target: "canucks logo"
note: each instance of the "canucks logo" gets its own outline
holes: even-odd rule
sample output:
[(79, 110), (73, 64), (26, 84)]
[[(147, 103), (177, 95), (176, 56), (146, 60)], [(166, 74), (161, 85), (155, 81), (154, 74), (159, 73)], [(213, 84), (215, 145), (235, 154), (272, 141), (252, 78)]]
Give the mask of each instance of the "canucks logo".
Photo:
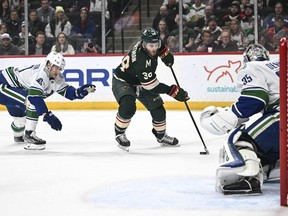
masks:
[(36, 80), (42, 87), (43, 81), (43, 79), (41, 78), (40, 78)]

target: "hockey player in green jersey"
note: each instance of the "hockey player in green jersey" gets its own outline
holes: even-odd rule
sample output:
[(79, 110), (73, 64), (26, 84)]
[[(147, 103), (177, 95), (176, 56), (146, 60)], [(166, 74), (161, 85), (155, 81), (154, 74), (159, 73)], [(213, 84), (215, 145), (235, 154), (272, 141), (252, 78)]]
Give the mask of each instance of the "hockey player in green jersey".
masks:
[(28, 150), (41, 150), (45, 149), (46, 141), (36, 136), (36, 128), (39, 116), (43, 116), (43, 121), (48, 123), (53, 130), (60, 131), (62, 128), (62, 122), (50, 111), (49, 111), (44, 99), (57, 92), (59, 94), (70, 100), (81, 99), (88, 95), (89, 92), (95, 92), (95, 86), (91, 84), (86, 84), (76, 89), (72, 86), (65, 82), (64, 77), (61, 72), (65, 69), (65, 60), (61, 53), (52, 52), (47, 55), (45, 61), (41, 64), (36, 64), (23, 69), (12, 67), (5, 68), (0, 74), (0, 104), (5, 105), (9, 113), (13, 117), (13, 121), (11, 125), (14, 133), (14, 140), (18, 143), (25, 142), (24, 148)]
[(132, 118), (136, 111), (136, 98), (140, 101), (151, 114), (153, 127), (152, 132), (155, 136), (158, 142), (162, 145), (179, 146), (177, 138), (168, 136), (166, 132), (166, 111), (163, 105), (163, 101), (159, 94), (167, 94), (179, 101), (185, 101), (189, 100), (188, 92), (176, 85), (169, 86), (161, 82), (157, 79), (156, 72), (159, 56), (166, 66), (172, 66), (174, 62), (174, 57), (169, 50), (161, 40), (158, 32), (152, 28), (148, 28), (143, 31), (139, 42), (135, 44), (131, 51), (123, 57), (121, 64), (116, 68), (112, 82), (112, 91), (119, 105), (115, 125), (116, 140), (118, 143), (118, 147), (124, 150), (129, 151), (130, 142), (127, 138), (125, 132), (129, 125)]

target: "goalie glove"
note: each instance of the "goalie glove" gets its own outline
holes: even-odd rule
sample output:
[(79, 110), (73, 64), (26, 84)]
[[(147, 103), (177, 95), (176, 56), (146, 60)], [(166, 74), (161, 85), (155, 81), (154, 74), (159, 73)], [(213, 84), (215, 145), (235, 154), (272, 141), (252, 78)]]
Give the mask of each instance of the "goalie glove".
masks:
[(87, 97), (88, 93), (92, 93), (96, 91), (96, 86), (91, 84), (86, 84), (82, 86), (75, 90), (75, 95), (77, 99), (83, 99), (86, 95)]
[(167, 94), (174, 98), (178, 101), (180, 101), (182, 102), (186, 101), (190, 99), (187, 92), (183, 89), (176, 85), (172, 85), (171, 87), (170, 85), (170, 92)]
[(200, 116), (200, 122), (201, 126), (211, 133), (215, 135), (223, 135), (227, 133), (238, 125), (238, 120), (237, 116), (233, 113), (229, 107), (221, 108), (222, 107), (209, 106), (204, 109)]

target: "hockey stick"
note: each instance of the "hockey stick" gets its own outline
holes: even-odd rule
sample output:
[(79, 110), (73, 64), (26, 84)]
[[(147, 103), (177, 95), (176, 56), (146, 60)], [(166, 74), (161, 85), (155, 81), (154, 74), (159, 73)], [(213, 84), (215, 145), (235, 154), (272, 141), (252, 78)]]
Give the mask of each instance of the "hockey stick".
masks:
[[(195, 121), (188, 105), (186, 101), (184, 101), (185, 105), (190, 116), (194, 125), (201, 140), (204, 147), (204, 149), (205, 151), (199, 153), (202, 154), (209, 154), (209, 152), (206, 146), (201, 134), (197, 125)], [(169, 66), (170, 68), (176, 83), (180, 88), (180, 86), (178, 80), (172, 67), (173, 66)]]

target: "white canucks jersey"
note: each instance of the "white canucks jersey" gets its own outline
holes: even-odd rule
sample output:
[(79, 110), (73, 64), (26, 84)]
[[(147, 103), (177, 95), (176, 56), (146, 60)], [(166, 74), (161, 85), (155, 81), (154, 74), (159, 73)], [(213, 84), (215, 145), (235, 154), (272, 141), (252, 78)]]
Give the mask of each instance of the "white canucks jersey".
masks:
[(279, 69), (279, 60), (273, 60), (271, 61), (257, 61), (247, 62), (244, 66), (239, 72), (237, 76), (237, 87), (241, 94), (236, 103), (232, 107), (232, 111), (240, 118), (246, 118), (252, 116), (252, 115), (262, 111), (268, 111), (274, 109), (279, 109)]
[(14, 67), (9, 67), (2, 71), (2, 73), (8, 83), (12, 87), (18, 87), (23, 88), (29, 90), (29, 95), (40, 95), (45, 98), (52, 94), (56, 92), (63, 93), (68, 88), (68, 84), (66, 83), (62, 74), (61, 73), (54, 79), (50, 79), (48, 70), (44, 64), (37, 64), (23, 69), (13, 68)]

